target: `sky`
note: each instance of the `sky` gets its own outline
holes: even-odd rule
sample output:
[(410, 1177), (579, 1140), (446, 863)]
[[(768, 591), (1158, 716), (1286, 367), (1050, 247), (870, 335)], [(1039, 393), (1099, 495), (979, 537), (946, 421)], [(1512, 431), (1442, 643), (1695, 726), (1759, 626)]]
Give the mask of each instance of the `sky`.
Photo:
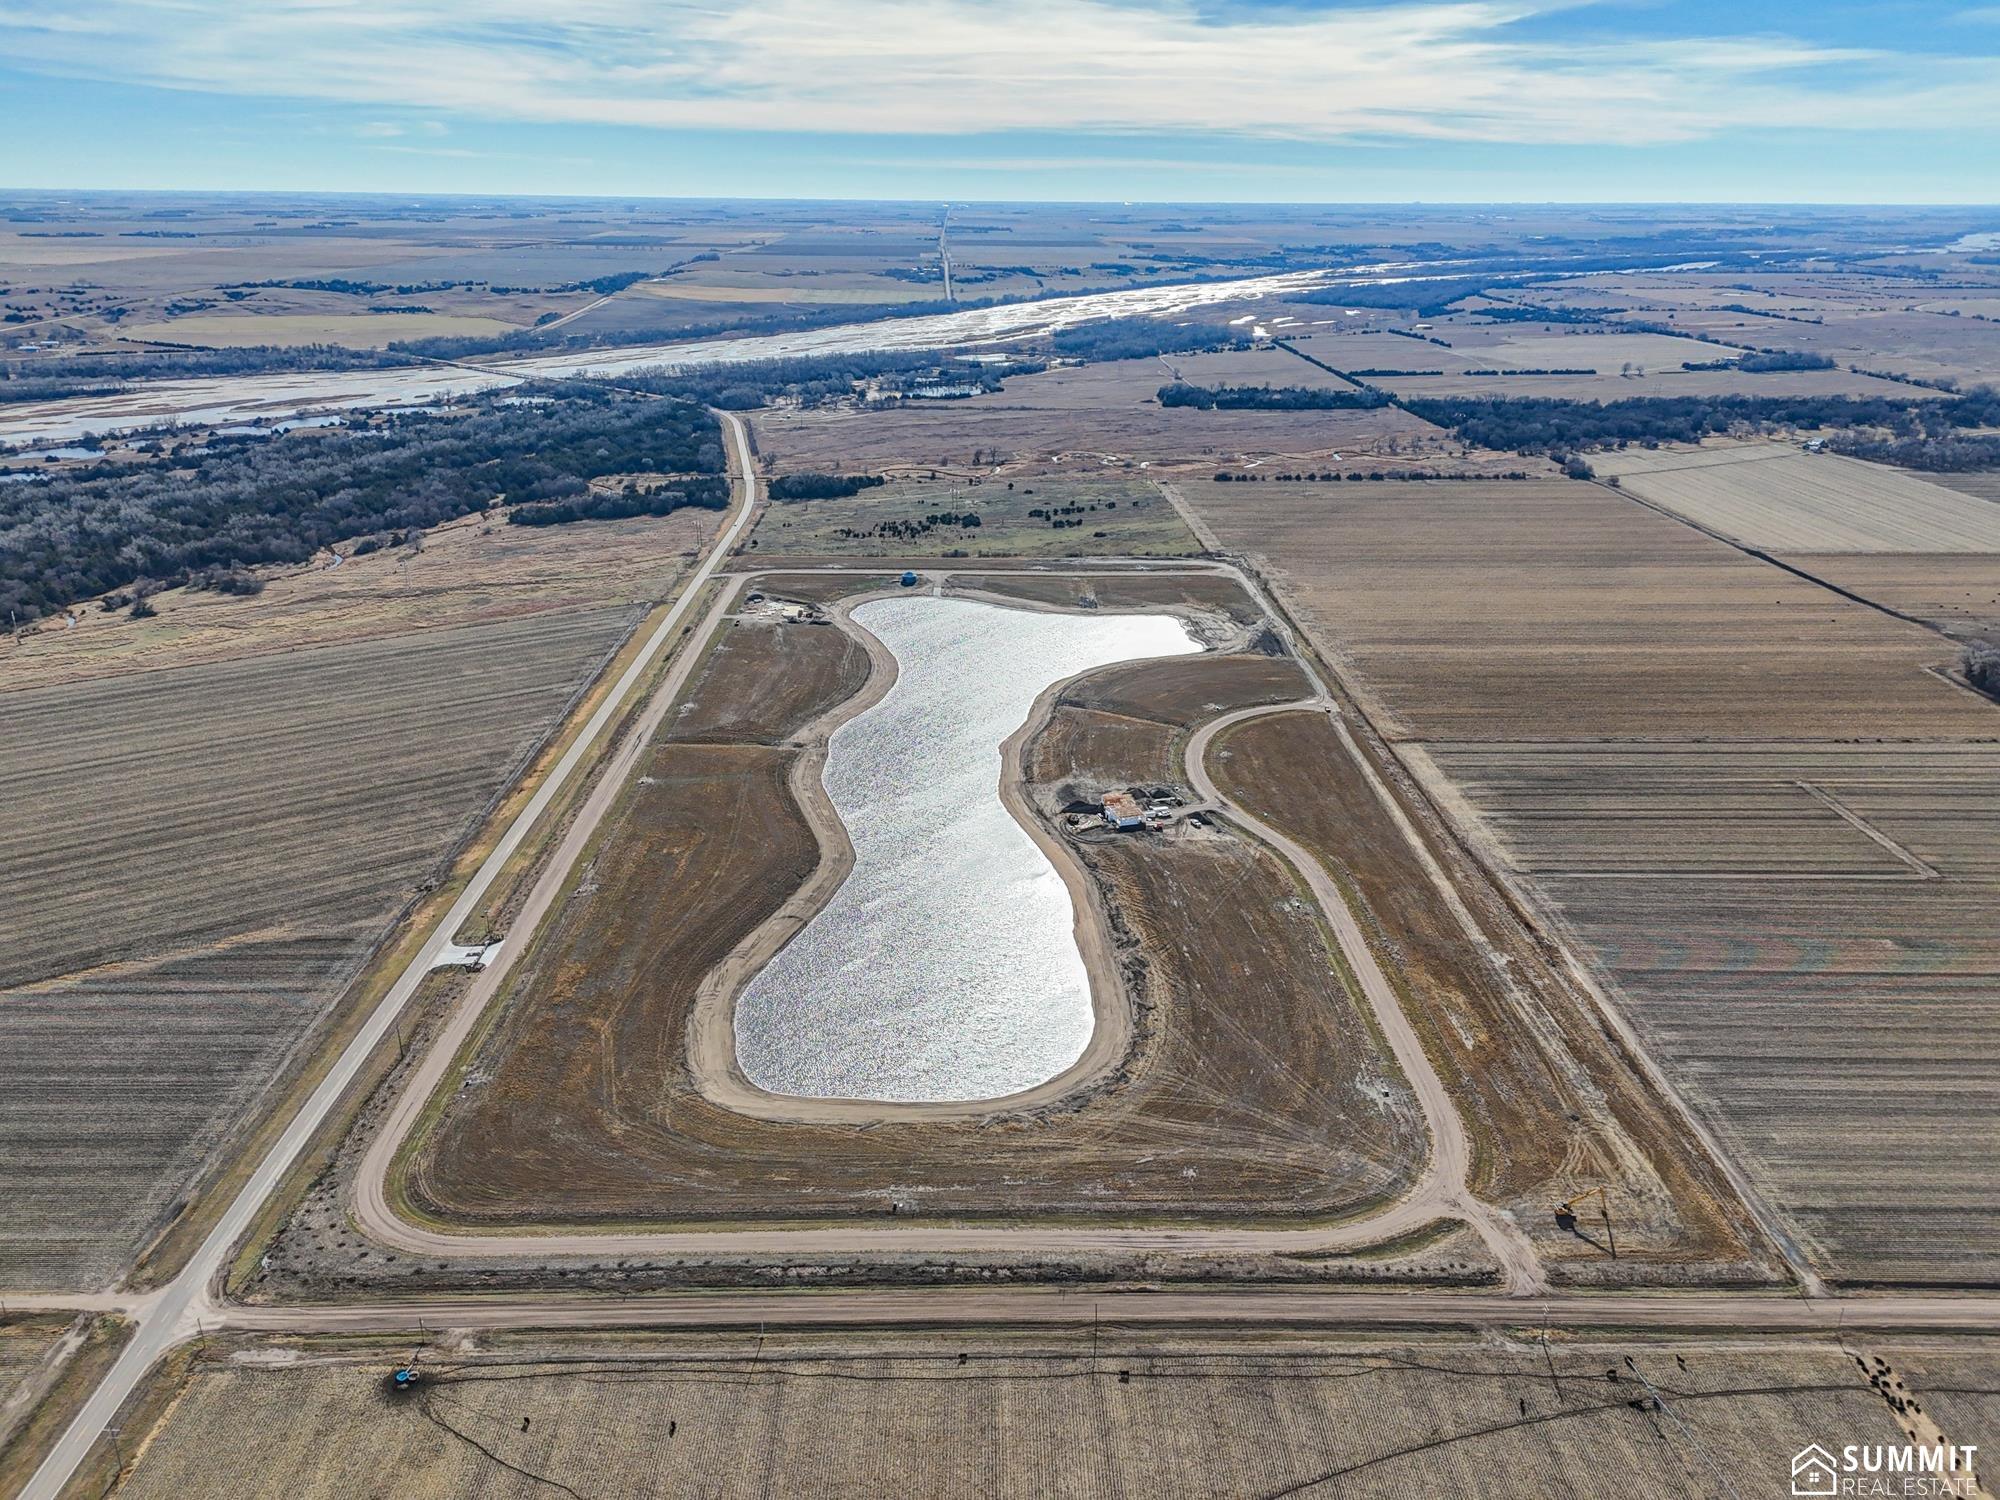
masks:
[(290, 190), (808, 198), (1385, 202), (1516, 201), (2000, 203), (2000, 6), (1872, 0), (1777, 5), (1763, 0), (1291, 0), (703, 0), (0, 0), (0, 189)]

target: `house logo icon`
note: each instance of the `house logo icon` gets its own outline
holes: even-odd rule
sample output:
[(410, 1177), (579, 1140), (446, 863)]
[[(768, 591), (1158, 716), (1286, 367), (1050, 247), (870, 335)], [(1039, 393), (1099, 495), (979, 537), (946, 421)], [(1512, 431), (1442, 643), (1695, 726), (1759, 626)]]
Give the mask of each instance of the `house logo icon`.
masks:
[(1838, 1494), (1834, 1455), (1815, 1442), (1794, 1456), (1791, 1466), (1791, 1494), (1796, 1497), (1832, 1497)]

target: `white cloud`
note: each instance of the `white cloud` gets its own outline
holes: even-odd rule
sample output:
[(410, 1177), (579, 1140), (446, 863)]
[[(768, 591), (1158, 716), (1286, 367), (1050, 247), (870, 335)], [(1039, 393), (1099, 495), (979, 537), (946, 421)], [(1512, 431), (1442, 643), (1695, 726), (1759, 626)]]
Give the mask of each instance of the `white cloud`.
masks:
[(1214, 132), (1307, 141), (1382, 137), (1548, 143), (1650, 143), (1692, 139), (1729, 125), (1850, 129), (1959, 128), (2000, 123), (1994, 59), (1835, 49), (1777, 36), (1523, 42), (1509, 26), (1553, 6), (1551, 0), (1436, 0), (1210, 17), (1185, 0), (746, 0), (731, 4), (662, 4), (655, 0), (486, 0), (477, 8), (442, 0), (100, 0), (80, 28), (68, 0), (17, 0), (0, 8), (0, 46), (23, 65), (200, 91), (399, 108), (490, 120), (865, 133), (1064, 131), (1144, 134)]

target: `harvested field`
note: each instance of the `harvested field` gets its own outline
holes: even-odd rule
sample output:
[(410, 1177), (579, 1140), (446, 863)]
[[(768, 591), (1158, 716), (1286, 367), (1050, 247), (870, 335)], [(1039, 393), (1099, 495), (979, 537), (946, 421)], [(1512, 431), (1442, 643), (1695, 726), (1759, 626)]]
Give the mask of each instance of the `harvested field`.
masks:
[(604, 608), (29, 690), (0, 697), (0, 798), (37, 816), (1, 838), (0, 929), (9, 933), (0, 982), (0, 1092), (12, 1102), (0, 1132), (0, 1285), (96, 1286), (113, 1278), (166, 1219), (257, 1102), (277, 1087), (303, 1039), (353, 976), (384, 924), (416, 893), (634, 616)]
[(668, 517), (586, 522), (545, 528), (513, 527), (486, 517), (467, 517), (424, 532), (421, 547), (397, 546), (300, 567), (264, 570), (265, 589), (253, 598), (177, 587), (150, 596), (156, 616), (134, 621), (128, 614), (83, 610), (73, 628), (64, 628), (59, 617), (18, 639), (0, 640), (0, 691), (371, 639), (449, 626), (488, 624), (604, 605), (656, 602), (670, 592), (685, 557), (695, 554), (715, 531), (719, 513), (688, 509)]
[(1787, 443), (1680, 450), (1629, 450), (1592, 460), (1601, 474), (1617, 475), (1626, 491), (1749, 545), (1778, 553), (2000, 553), (2000, 507), (1915, 477), (1905, 471), (1826, 454), (1807, 454)]
[(758, 412), (752, 417), (760, 452), (782, 469), (853, 471), (899, 465), (1046, 470), (1057, 465), (1085, 472), (1111, 464), (1210, 462), (1245, 456), (1379, 455), (1393, 442), (1403, 454), (1456, 451), (1444, 433), (1401, 410), (1288, 412), (1169, 410), (1158, 405), (1154, 392), (1168, 381), (1160, 361), (1148, 359), (1063, 368), (1009, 380), (1003, 392), (950, 402), (907, 405), (888, 412), (843, 408)]
[[(1819, 396), (1911, 398), (1911, 386), (1842, 369), (1747, 373), (1731, 370), (1684, 370), (1676, 363), (1623, 373), (1618, 363), (1596, 364), (1585, 356), (1576, 367), (1597, 370), (1596, 374), (1541, 375), (1518, 372), (1487, 376), (1468, 372), (1437, 375), (1370, 377), (1370, 382), (1410, 398), (1457, 396), (1522, 398), (1529, 397), (1608, 402), (1645, 398), (1748, 396), (1814, 397)], [(1709, 346), (1711, 356), (1726, 352)]]
[(1353, 390), (1353, 383), (1332, 374), (1326, 370), (1279, 347), (1261, 346), (1218, 353), (1178, 354), (1163, 356), (1161, 363), (1171, 378), (1204, 387), (1236, 386), (1301, 387), (1314, 389)]
[[(1309, 1217), (1350, 1211), (1405, 1184), (1423, 1155), (1421, 1119), (1341, 984), (1312, 912), (1274, 861), (1228, 836), (1090, 840), (1075, 847), (1098, 880), (1127, 979), (1139, 990), (1138, 1046), (1128, 1062), (1081, 1097), (979, 1119), (898, 1121), (865, 1128), (757, 1119), (717, 1107), (701, 1094), (686, 1067), (687, 1018), (700, 979), (811, 873), (818, 849), (784, 787), (794, 753), (755, 745), (660, 744), (607, 823), (591, 871), (542, 934), (501, 1000), (503, 1015), (469, 1065), (480, 1082), (459, 1092), (411, 1165), (409, 1192), (428, 1212), (469, 1223), (790, 1221), (900, 1211), (951, 1217)], [(1233, 658), (1249, 676), (1239, 688), (1217, 675), (1191, 688), (1178, 660), (1155, 664), (1166, 700), (1261, 701), (1277, 687), (1268, 659)], [(1125, 783), (1157, 767), (1157, 750), (1185, 726), (1124, 714), (1136, 731), (1107, 768)], [(1106, 700), (1144, 710), (1145, 690), (1134, 672)], [(1077, 768), (1031, 747), (1027, 762), (1058, 776)]]
[(163, 340), (184, 346), (222, 348), (264, 345), (329, 344), (352, 348), (385, 348), (390, 342), (443, 337), (495, 337), (519, 331), (521, 325), (489, 317), (409, 312), (396, 314), (342, 314), (190, 315), (164, 322), (131, 326), (121, 330), (127, 339)]
[[(763, 512), (747, 546), (763, 558), (901, 556), (1020, 557), (1099, 555), (1178, 557), (1199, 553), (1200, 546), (1156, 487), (1141, 479), (1036, 479), (1031, 482), (899, 481), (843, 499), (774, 503)], [(955, 524), (970, 515), (977, 524)]]
[(1481, 935), (1475, 942), (1441, 899), (1425, 864), (1324, 714), (1299, 712), (1254, 719), (1227, 730), (1210, 750), (1211, 771), (1233, 801), (1318, 854), (1347, 897), (1416, 1023), (1475, 1140), (1474, 1189), (1514, 1213), (1552, 1272), (1588, 1276), (1609, 1271), (1605, 1248), (1557, 1229), (1548, 1205), (1601, 1180), (1617, 1182), (1623, 1270), (1676, 1263), (1734, 1267), (1751, 1255), (1693, 1141), (1627, 1069), (1587, 1000), (1484, 886), (1461, 871), (1459, 883)]
[(1184, 483), (1179, 486), (1228, 549), (1256, 558), (1322, 651), (1342, 668), (1390, 738), (1457, 740), (1708, 737), (1986, 737), (1996, 733), (1994, 710), (1926, 670), (1954, 659), (1955, 647), (1749, 557), (1601, 486), (1555, 480), (1547, 483), (1409, 482), (1269, 487)]
[(2000, 902), (2000, 807), (1988, 793), (2000, 778), (2000, 749), (1991, 744), (1862, 746), (1795, 742), (1730, 747), (1677, 744), (1430, 746), (1431, 756), (1471, 803), (1511, 864), (1546, 893), (1624, 1001), (1647, 1044), (1821, 1262), (1843, 1281), (1990, 1284), (2000, 1273), (2000, 1004), (2000, 930), (1989, 918)]
[[(1927, 380), (1952, 379), (1967, 385), (1992, 382), (2000, 373), (2000, 343), (1990, 323), (1909, 311), (1828, 305), (1817, 322), (1788, 321), (1776, 325), (1765, 319), (1752, 319), (1756, 341), (1799, 352), (1825, 354), (1842, 366), (1853, 365)], [(1649, 321), (1662, 321), (1693, 330), (1722, 328), (1721, 337), (1743, 339), (1744, 320), (1737, 314), (1699, 310), (1643, 313)], [(1906, 301), (1906, 294), (1896, 293), (1895, 301)]]
[(1787, 553), (1783, 560), (1854, 594), (1959, 635), (1994, 629), (2000, 622), (2000, 558), (1989, 554), (1849, 553)]
[[(557, 1486), (588, 1497), (973, 1495), (1009, 1497), (1459, 1494), (1527, 1499), (1599, 1493), (1605, 1475), (1630, 1496), (1707, 1496), (1719, 1472), (1745, 1495), (1786, 1493), (1791, 1455), (1811, 1442), (1889, 1444), (1909, 1441), (1850, 1353), (1829, 1343), (1562, 1341), (1546, 1357), (1527, 1332), (1517, 1341), (1174, 1337), (1107, 1327), (1094, 1344), (1089, 1328), (1036, 1335), (934, 1332), (918, 1337), (799, 1338), (774, 1333), (751, 1359), (738, 1342), (657, 1335), (570, 1341), (514, 1337), (479, 1355), (425, 1352), (426, 1386), (406, 1399), (382, 1392), (382, 1370), (408, 1350), (384, 1343), (348, 1349), (277, 1343), (195, 1360), (153, 1432), (128, 1445), (142, 1453), (120, 1500), (336, 1500), (373, 1491), (385, 1473), (412, 1499), (541, 1497)], [(1924, 1350), (1921, 1378), (1897, 1364), (1926, 1408), (1983, 1425), (1984, 1397), (1934, 1397), (1934, 1390), (1990, 1388), (1996, 1361), (1988, 1346), (1971, 1341)], [(1645, 1409), (1635, 1372), (1666, 1400), (1674, 1419)], [(1950, 1441), (1979, 1443), (1985, 1434), (1946, 1426)]]
[[(1511, 507), (1473, 486), (1370, 486), (1361, 495), (1290, 494), (1253, 506), (1217, 487), (1187, 486), (1226, 544), (1257, 554), (1307, 631), (1395, 743), (1397, 757), (1485, 863), (1586, 966), (1678, 1094), (1738, 1169), (1766, 1219), (1831, 1281), (1989, 1285), (1997, 1275), (2000, 1079), (1988, 1062), (2000, 1053), (2000, 947), (1990, 936), (2000, 829), (1989, 815), (2000, 710), (1935, 673), (1958, 655), (1953, 643), (1828, 592), (1594, 486), (1514, 486)], [(1976, 557), (1848, 554), (1811, 562), (1914, 578)], [(1504, 1152), (1545, 1153), (1544, 1136), (1501, 1128)], [(1635, 1194), (1626, 1164), (1604, 1174), (1620, 1201)], [(1578, 1053), (1597, 1085), (1619, 1075)]]
[(2000, 502), (2000, 471), (1976, 471), (1926, 476), (1928, 480), (1961, 493), (1989, 501)]

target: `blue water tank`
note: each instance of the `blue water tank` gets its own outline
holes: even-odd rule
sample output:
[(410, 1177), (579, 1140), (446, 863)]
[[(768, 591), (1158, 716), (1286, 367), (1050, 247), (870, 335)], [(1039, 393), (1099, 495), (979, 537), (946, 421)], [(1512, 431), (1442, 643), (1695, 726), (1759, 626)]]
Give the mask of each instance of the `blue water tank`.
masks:
[(906, 571), (902, 574), (901, 581), (902, 586), (909, 587), (916, 585), (918, 581), (918, 575), (913, 571)]

